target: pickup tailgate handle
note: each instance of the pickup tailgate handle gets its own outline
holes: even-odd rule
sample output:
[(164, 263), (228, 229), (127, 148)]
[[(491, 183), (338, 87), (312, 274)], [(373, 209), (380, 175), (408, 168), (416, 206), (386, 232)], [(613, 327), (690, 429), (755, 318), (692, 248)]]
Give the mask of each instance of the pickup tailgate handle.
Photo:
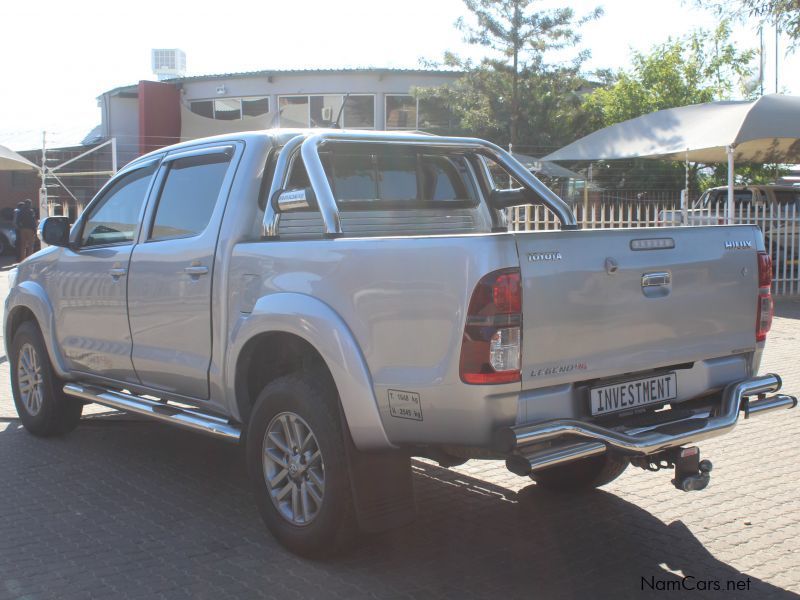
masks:
[(642, 276), (642, 280), (641, 284), (642, 288), (667, 286), (671, 284), (671, 273), (667, 272), (655, 272), (651, 273), (646, 273)]

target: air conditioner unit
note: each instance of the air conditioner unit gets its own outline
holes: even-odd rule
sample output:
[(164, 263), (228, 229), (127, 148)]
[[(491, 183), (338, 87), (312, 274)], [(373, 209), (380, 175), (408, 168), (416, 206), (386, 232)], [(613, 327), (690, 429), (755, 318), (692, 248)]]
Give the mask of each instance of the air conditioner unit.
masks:
[(186, 54), (182, 50), (174, 48), (175, 49), (151, 49), (151, 65), (153, 73), (157, 76), (158, 80), (161, 81), (168, 79), (183, 77), (186, 72)]
[(331, 122), (333, 118), (333, 108), (331, 107), (323, 107), (321, 113), (322, 120)]

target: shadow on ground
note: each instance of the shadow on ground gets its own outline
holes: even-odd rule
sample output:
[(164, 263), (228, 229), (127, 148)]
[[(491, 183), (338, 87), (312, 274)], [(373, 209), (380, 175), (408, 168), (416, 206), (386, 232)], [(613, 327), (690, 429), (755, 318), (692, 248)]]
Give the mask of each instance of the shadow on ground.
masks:
[[(364, 538), (349, 552), (325, 562), (304, 561), (285, 552), (264, 529), (250, 498), (241, 449), (157, 424), (116, 418), (92, 417), (67, 438), (44, 440), (31, 437), (14, 421), (0, 424), (0, 508), (0, 597), (63, 597), (69, 594), (123, 597), (156, 595), (203, 598), (252, 597), (430, 598), (645, 597), (655, 594), (643, 580), (652, 581), (656, 589), (676, 588), (685, 574), (697, 578), (688, 582), (736, 580), (750, 587), (738, 595), (747, 598), (797, 598), (793, 594), (751, 577), (714, 558), (681, 521), (666, 524), (623, 498), (601, 491), (579, 496), (552, 495), (531, 485), (518, 493), (423, 462), (413, 464), (419, 516), (415, 524), (387, 534)], [(673, 592), (674, 597), (705, 597), (705, 592)], [(715, 592), (709, 596), (731, 598), (737, 594)]]
[(800, 297), (794, 297), (780, 298), (781, 297), (775, 299), (775, 316), (779, 317), (796, 319), (800, 319)]

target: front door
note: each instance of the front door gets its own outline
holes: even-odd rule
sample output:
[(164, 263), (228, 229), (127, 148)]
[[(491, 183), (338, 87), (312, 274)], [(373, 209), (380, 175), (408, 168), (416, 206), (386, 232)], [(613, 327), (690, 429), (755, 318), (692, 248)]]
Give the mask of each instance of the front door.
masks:
[(136, 382), (131, 359), (132, 346), (126, 306), (129, 262), (144, 210), (145, 201), (158, 161), (152, 161), (122, 175), (103, 192), (77, 224), (72, 248), (62, 248), (57, 267), (47, 279), (48, 293), (53, 302), (56, 315), (56, 335), (70, 369), (123, 381)]
[(133, 346), (132, 363), (143, 385), (192, 398), (207, 399), (209, 395), (208, 376), (212, 348), (211, 321), (211, 295), (216, 244), (234, 169), (230, 168), (236, 146), (227, 145), (178, 152), (165, 158), (157, 177), (158, 196), (145, 217), (147, 227), (132, 254), (128, 286), (128, 307)]

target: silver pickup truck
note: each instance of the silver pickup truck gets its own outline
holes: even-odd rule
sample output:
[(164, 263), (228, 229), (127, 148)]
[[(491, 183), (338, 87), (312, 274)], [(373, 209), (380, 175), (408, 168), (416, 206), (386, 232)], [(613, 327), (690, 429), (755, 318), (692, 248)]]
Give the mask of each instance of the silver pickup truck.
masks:
[[(268, 527), (289, 549), (308, 556), (330, 553), (361, 530), (376, 531), (405, 523), (414, 516), (410, 456), (422, 456), (451, 467), (472, 458), (505, 460), (509, 470), (554, 490), (575, 491), (607, 484), (631, 464), (644, 469), (675, 468), (674, 486), (685, 491), (705, 488), (711, 467), (692, 443), (730, 431), (740, 418), (796, 406), (796, 398), (781, 393), (778, 375), (756, 375), (771, 318), (770, 259), (754, 226), (579, 231), (569, 207), (502, 149), (482, 140), (373, 132), (274, 130), (198, 140), (161, 149), (133, 161), (106, 185), (71, 228), (63, 217), (51, 217), (40, 225), (46, 247), (12, 272), (4, 322), (14, 397), (22, 424), (36, 436), (60, 435), (77, 427), (84, 404), (93, 402), (244, 444), (256, 502)], [(561, 231), (508, 232), (506, 207), (542, 203), (561, 221)], [(492, 178), (499, 171), (519, 186), (507, 190)]]

